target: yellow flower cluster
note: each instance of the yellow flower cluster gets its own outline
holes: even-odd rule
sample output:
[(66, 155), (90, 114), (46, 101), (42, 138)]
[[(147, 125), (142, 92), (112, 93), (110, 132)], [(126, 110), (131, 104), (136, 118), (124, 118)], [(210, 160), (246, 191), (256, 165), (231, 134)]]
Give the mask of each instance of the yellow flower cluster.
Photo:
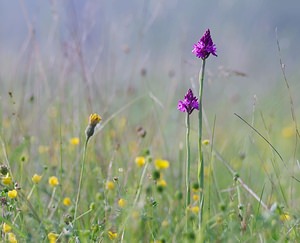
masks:
[(17, 243), (18, 242), (14, 233), (8, 233), (8, 242), (11, 243)]
[(3, 233), (7, 234), (8, 238), (7, 238), (9, 243), (16, 243), (18, 242), (14, 233), (11, 232), (12, 228), (11, 226), (5, 223), (3, 223), (2, 228)]

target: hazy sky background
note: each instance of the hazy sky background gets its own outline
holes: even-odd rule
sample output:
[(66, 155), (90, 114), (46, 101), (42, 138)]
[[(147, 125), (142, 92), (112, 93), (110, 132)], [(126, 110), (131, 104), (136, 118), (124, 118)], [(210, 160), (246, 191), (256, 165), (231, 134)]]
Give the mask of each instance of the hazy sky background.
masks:
[[(10, 78), (3, 78), (13, 71), (26, 72), (28, 62), (42, 62), (47, 76), (50, 71), (59, 73), (66, 60), (76, 59), (76, 47), (80, 46), (85, 63), (91, 70), (93, 82), (105, 83), (117, 80), (126, 84), (138, 82), (140, 70), (145, 68), (149, 77), (161, 81), (166, 79), (171, 72), (176, 76), (185, 90), (196, 78), (200, 63), (191, 52), (193, 45), (202, 35), (207, 28), (211, 29), (212, 38), (216, 44), (218, 57), (209, 57), (207, 65), (207, 79), (218, 84), (219, 92), (231, 92), (231, 96), (244, 91), (251, 97), (255, 94), (267, 92), (272, 87), (282, 83), (282, 76), (279, 63), (279, 54), (277, 50), (275, 30), (277, 27), (283, 60), (286, 65), (286, 70), (291, 83), (298, 83), (300, 56), (297, 49), (300, 35), (300, 1), (294, 0), (285, 2), (277, 0), (259, 0), (245, 1), (233, 0), (203, 1), (151, 0), (147, 1), (133, 0), (120, 1), (114, 0), (32, 1), (21, 0), (17, 1), (0, 1), (0, 62), (2, 66), (1, 83)], [(235, 74), (227, 76), (230, 70), (246, 73), (246, 78)], [(70, 71), (68, 78), (74, 80), (77, 76)], [(78, 62), (70, 62), (76, 70)], [(31, 56), (34, 52), (35, 59)]]

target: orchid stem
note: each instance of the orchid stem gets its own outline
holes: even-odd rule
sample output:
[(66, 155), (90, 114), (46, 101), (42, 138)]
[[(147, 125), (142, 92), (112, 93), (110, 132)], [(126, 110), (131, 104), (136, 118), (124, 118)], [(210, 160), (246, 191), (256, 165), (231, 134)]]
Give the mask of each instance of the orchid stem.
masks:
[(199, 191), (200, 201), (199, 199), (200, 205), (199, 209), (200, 207), (198, 218), (199, 216), (199, 229), (201, 228), (203, 215), (204, 197), (204, 163), (202, 147), (202, 103), (203, 89), (203, 85), (205, 66), (205, 59), (202, 59), (202, 66), (199, 75), (199, 107), (198, 118), (199, 125), (198, 130), (198, 149), (199, 153), (198, 170), (198, 177)]
[(186, 163), (186, 208), (185, 206), (186, 214), (186, 230), (188, 230), (188, 212), (188, 208), (190, 204), (190, 166), (190, 145), (189, 141), (190, 135), (190, 115), (191, 114), (187, 113), (186, 120), (186, 150), (187, 154)]

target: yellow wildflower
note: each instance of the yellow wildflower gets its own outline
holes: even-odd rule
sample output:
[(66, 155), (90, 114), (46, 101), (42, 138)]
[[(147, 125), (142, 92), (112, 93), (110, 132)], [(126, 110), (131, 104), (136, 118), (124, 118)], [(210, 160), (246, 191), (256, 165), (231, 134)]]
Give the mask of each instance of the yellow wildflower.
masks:
[(86, 129), (85, 132), (87, 140), (86, 140), (87, 142), (90, 138), (90, 137), (94, 135), (95, 129), (97, 125), (101, 120), (102, 119), (98, 114), (94, 113), (95, 114), (91, 114), (89, 118), (89, 124)]
[(157, 170), (167, 169), (169, 166), (169, 162), (167, 160), (157, 159), (156, 159), (154, 163)]
[(115, 186), (114, 182), (112, 181), (107, 181), (106, 184), (106, 189), (109, 190), (114, 190)]
[(47, 153), (49, 151), (49, 147), (48, 146), (40, 145), (38, 148), (38, 150), (40, 154)]
[(204, 169), (204, 176), (207, 177), (211, 175), (212, 171), (211, 167), (205, 166)]
[(12, 179), (9, 175), (8, 173), (6, 176), (2, 178), (2, 182), (4, 185), (8, 185), (7, 186), (12, 184)]
[(127, 203), (125, 199), (121, 198), (118, 200), (118, 204), (120, 208), (124, 208), (126, 206), (126, 202)]
[(279, 218), (281, 218), (279, 219), (283, 222), (292, 220), (291, 219), (291, 216), (287, 213), (285, 212), (286, 213), (282, 213)]
[(132, 219), (136, 221), (137, 220), (139, 219), (140, 215), (141, 214), (137, 211), (133, 211), (131, 215)]
[(70, 198), (69, 197), (65, 197), (63, 200), (63, 204), (66, 206), (70, 206), (72, 203)]
[(8, 191), (8, 197), (10, 197), (12, 199), (16, 198), (18, 193), (17, 192), (14, 188), (13, 190)]
[(118, 235), (117, 232), (114, 232), (110, 230), (109, 229), (108, 234), (109, 238), (112, 240), (116, 239)]
[(160, 178), (161, 179), (157, 180), (157, 186), (164, 187), (168, 186), (167, 185), (166, 181), (164, 179)]
[(194, 201), (198, 201), (199, 199), (199, 195), (195, 194), (192, 195), (194, 196), (192, 196)]
[(32, 177), (32, 182), (36, 184), (38, 184), (41, 180), (42, 176), (37, 174), (34, 174)]
[(167, 227), (169, 225), (169, 221), (167, 220), (163, 220), (161, 224), (162, 227)]
[(9, 225), (5, 223), (3, 223), (2, 227), (2, 231), (5, 233), (7, 233), (11, 231), (12, 227)]
[(55, 186), (59, 185), (59, 182), (57, 177), (53, 176), (51, 176), (48, 181), (49, 185), (53, 187), (57, 187)]
[(118, 126), (120, 131), (123, 131), (126, 127), (127, 122), (127, 118), (125, 117), (121, 117), (119, 120)]
[(195, 214), (199, 213), (200, 210), (198, 206), (194, 206), (190, 208), (191, 212), (195, 213)]
[(74, 137), (70, 139), (69, 142), (70, 144), (74, 146), (79, 145), (80, 141), (81, 140), (77, 137)]
[(140, 167), (144, 166), (144, 165), (146, 161), (145, 157), (141, 156), (139, 156), (135, 158), (135, 163)]
[(51, 231), (48, 235), (49, 242), (51, 243), (55, 243), (57, 239), (58, 235), (52, 232)]
[(221, 216), (220, 216), (216, 218), (216, 223), (220, 225), (223, 221), (223, 220)]
[(15, 234), (11, 233), (8, 233), (8, 242), (11, 243), (17, 243), (17, 240)]
[(101, 116), (95, 113), (93, 114), (91, 114), (89, 118), (89, 124), (94, 126), (98, 124), (102, 119)]
[(138, 146), (139, 146), (137, 142), (136, 141), (132, 141), (128, 143), (128, 147), (131, 154), (136, 153), (137, 153), (137, 152), (139, 148)]
[(295, 127), (293, 126), (288, 126), (284, 128), (283, 127), (281, 134), (282, 132), (282, 136), (285, 138), (291, 138), (295, 133)]
[(202, 144), (205, 145), (209, 145), (210, 141), (207, 139), (206, 139), (202, 141)]

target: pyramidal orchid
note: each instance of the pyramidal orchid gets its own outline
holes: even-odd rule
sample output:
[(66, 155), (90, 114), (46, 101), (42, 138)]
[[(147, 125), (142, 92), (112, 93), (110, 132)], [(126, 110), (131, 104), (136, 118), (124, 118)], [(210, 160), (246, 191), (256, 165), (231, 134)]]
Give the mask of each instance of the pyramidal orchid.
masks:
[(210, 31), (211, 30), (207, 29), (204, 34), (196, 44), (194, 44), (192, 52), (198, 57), (202, 59), (202, 65), (199, 74), (199, 101), (198, 124), (198, 152), (199, 156), (198, 165), (198, 183), (200, 188), (199, 193), (199, 208), (200, 208), (198, 216), (198, 228), (200, 229), (202, 225), (203, 214), (204, 202), (204, 160), (202, 148), (202, 107), (203, 85), (205, 69), (206, 60), (210, 55), (217, 56), (216, 51), (217, 51), (216, 46), (213, 42), (211, 36)]
[(198, 58), (204, 59), (208, 58), (210, 54), (217, 56), (216, 51), (216, 47), (212, 40), (209, 29), (206, 30), (206, 31), (199, 41), (195, 44), (194, 43), (194, 47), (192, 51)]
[(193, 94), (192, 90), (190, 89), (189, 89), (186, 94), (183, 100), (179, 100), (177, 108), (179, 110), (182, 112), (187, 112), (189, 116), (193, 111), (194, 109), (199, 110), (199, 105), (198, 100)]

